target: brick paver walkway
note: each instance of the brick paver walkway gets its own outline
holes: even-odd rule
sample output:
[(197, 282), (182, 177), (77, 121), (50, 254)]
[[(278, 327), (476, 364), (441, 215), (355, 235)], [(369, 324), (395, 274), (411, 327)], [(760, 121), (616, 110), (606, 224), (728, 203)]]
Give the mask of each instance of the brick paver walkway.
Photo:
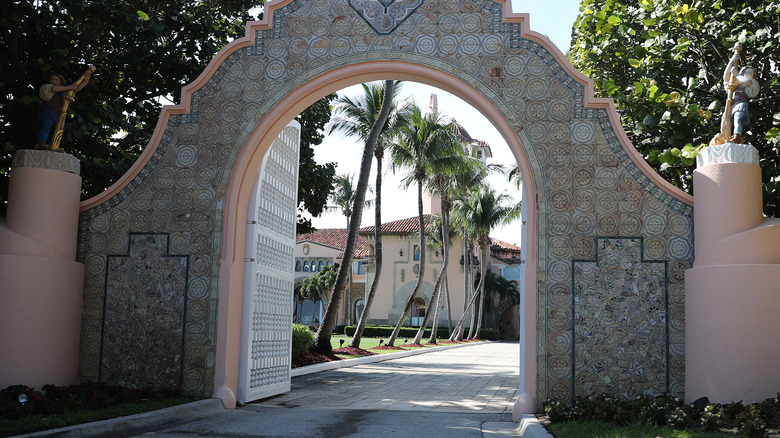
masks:
[(397, 359), (293, 377), (292, 390), (288, 393), (252, 404), (263, 406), (305, 407), (315, 409), (390, 410), (404, 411), (498, 413), (511, 413), (519, 384), (519, 343), (491, 342), (438, 351)]

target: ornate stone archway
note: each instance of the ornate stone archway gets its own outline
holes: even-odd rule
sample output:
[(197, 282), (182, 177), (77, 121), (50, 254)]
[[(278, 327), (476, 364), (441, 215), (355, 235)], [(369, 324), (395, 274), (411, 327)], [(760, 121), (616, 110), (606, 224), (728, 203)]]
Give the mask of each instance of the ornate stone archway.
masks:
[[(215, 393), (229, 402), (237, 384), (246, 209), (252, 186), (269, 145), (296, 114), (325, 94), (359, 82), (390, 78), (425, 82), (456, 94), (484, 113), (506, 140), (523, 171), (527, 204), (526, 278), (523, 400), (567, 399), (576, 394), (661, 392), (684, 393), (684, 271), (693, 264), (692, 199), (664, 182), (637, 154), (624, 134), (611, 102), (593, 98), (591, 82), (573, 69), (548, 39), (530, 30), (528, 14), (511, 14), (509, 4), (499, 0), (280, 0), (266, 3), (265, 21), (247, 24), (247, 36), (225, 47), (196, 81), (184, 88), (180, 105), (165, 108), (150, 145), (128, 174), (104, 194), (82, 203), (79, 256), (87, 268), (80, 362), (81, 378), (131, 383), (126, 363), (143, 364), (149, 372), (138, 383), (183, 386), (188, 392)], [(153, 293), (128, 287), (149, 276), (161, 285), (172, 278), (163, 303)], [(129, 310), (125, 298), (143, 307)]]

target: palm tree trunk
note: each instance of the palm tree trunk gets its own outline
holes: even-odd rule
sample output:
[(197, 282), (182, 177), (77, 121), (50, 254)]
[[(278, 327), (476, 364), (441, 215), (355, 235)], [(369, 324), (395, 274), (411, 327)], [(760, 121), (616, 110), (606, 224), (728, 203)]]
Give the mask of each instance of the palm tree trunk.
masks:
[[(426, 327), (430, 319), (431, 315), (435, 313), (435, 311), (438, 307), (437, 303), (443, 282), (444, 268), (438, 276), (431, 299), (420, 327), (412, 343), (416, 344), (420, 344)], [(432, 335), (434, 342), (435, 344), (435, 336)]]
[(479, 333), (479, 326), (481, 323), (482, 304), (484, 301), (483, 293), (485, 277), (486, 277), (487, 263), (483, 252), (481, 261), (480, 259), (481, 272), (480, 279), (474, 295), (480, 297), (475, 300), (476, 304), (473, 309), (474, 310), (474, 314), (469, 332), (468, 339), (474, 339)]
[(389, 79), (385, 84), (385, 94), (379, 114), (366, 141), (361, 162), (361, 166), (347, 240), (343, 258), (332, 292), (330, 302), (324, 316), (321, 324), (315, 335), (316, 340), (313, 350), (328, 353), (332, 352), (331, 339), (332, 333), (344, 287), (351, 269), (360, 221), (362, 213), (374, 150), (391, 109), (391, 103), (395, 81)]
[(477, 296), (478, 295), (474, 294), (469, 301), (462, 315), (449, 339), (453, 341), (463, 339), (463, 332), (465, 320), (472, 308), (474, 303)]
[(477, 323), (474, 338), (478, 338), (481, 329), (484, 310), (485, 295), (484, 291), (485, 287), (485, 279), (488, 268), (489, 239), (486, 239), (486, 243), (482, 245), (482, 254), (483, 274), (481, 277), (479, 285), (479, 291), (480, 297), (477, 318)]
[(375, 241), (375, 273), (366, 302), (355, 332), (349, 344), (350, 347), (359, 348), (363, 332), (367, 323), (369, 310), (376, 294), (382, 269), (383, 254), (382, 251), (381, 226), (381, 195), (382, 169), (383, 147), (380, 142), (377, 146), (375, 154), (377, 165), (377, 172), (375, 186), (376, 191), (375, 212), (375, 229), (374, 233)]
[[(437, 336), (440, 304), (442, 299), (441, 291), (444, 287), (444, 283), (443, 281), (438, 285), (439, 290), (437, 293), (437, 297), (434, 309), (432, 326), (431, 331), (431, 335), (429, 338), (428, 343), (433, 344), (437, 344)], [(445, 276), (446, 279), (446, 273)]]
[[(446, 194), (441, 194), (440, 199), (442, 225), (442, 244), (443, 258), (441, 270), (437, 279), (433, 295), (429, 304), (428, 310), (413, 343), (420, 343), (422, 337), (430, 316), (434, 314), (434, 328), (429, 339), (429, 343), (436, 343), (436, 333), (435, 329), (437, 325), (438, 311), (438, 303), (442, 288), (443, 281), (446, 276), (449, 262), (449, 247), (448, 243), (449, 235), (449, 219), (447, 209), (447, 205)], [(440, 193), (443, 191), (439, 189)]]
[(407, 300), (403, 312), (398, 321), (386, 345), (393, 346), (402, 325), (411, 308), (424, 280), (425, 264), (425, 256), (426, 250), (425, 245), (425, 228), (423, 210), (423, 180), (420, 178), (417, 179), (418, 191), (418, 213), (420, 240), (419, 242), (420, 248), (420, 267), (418, 275), (418, 280), (413, 291)]
[(445, 285), (444, 285), (446, 292), (447, 307), (448, 311), (447, 317), (448, 323), (448, 338), (452, 333), (452, 320), (451, 305), (450, 292), (448, 284), (448, 276), (445, 276)]

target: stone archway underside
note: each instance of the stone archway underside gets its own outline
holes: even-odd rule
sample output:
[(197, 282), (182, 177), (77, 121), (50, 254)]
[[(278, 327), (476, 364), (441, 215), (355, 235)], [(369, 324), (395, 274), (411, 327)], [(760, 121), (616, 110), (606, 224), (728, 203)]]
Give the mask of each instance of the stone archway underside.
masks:
[[(118, 185), (98, 199), (83, 203), (78, 256), (87, 265), (80, 360), (80, 378), (129, 384), (179, 386), (190, 392), (209, 394), (233, 370), (218, 370), (236, 352), (218, 341), (218, 315), (234, 315), (219, 308), (230, 298), (225, 290), (225, 253), (236, 237), (225, 217), (237, 214), (229, 194), (243, 175), (233, 175), (242, 154), (263, 153), (271, 142), (251, 143), (266, 116), (304, 85), (337, 69), (379, 62), (410, 64), (430, 73), (420, 79), (435, 84), (440, 73), (462, 84), (455, 94), (478, 93), (482, 112), (492, 111), (494, 121), (512, 129), (502, 131), (526, 172), (529, 219), (537, 232), (528, 239), (536, 270), (528, 287), (536, 312), (535, 396), (539, 400), (602, 392), (632, 395), (647, 392), (684, 393), (684, 271), (693, 265), (692, 207), (690, 198), (666, 187), (638, 158), (623, 134), (611, 104), (593, 99), (589, 81), (574, 71), (547, 39), (528, 30), (528, 15), (512, 14), (502, 0), (282, 0), (266, 3), (266, 22), (248, 24), (247, 37), (225, 48), (195, 83), (185, 88), (182, 105), (165, 109), (154, 138), (138, 163)], [(258, 160), (244, 172), (258, 174)]]

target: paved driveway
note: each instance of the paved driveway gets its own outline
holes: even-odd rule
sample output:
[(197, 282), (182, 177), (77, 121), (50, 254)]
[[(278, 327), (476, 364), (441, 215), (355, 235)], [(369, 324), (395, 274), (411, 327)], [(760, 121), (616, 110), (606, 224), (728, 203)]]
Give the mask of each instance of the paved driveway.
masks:
[(319, 409), (372, 409), (429, 412), (456, 412), (511, 413), (519, 384), (519, 343), (484, 343), (369, 364), (361, 365), (292, 378), (292, 392), (249, 405), (315, 408)]
[(299, 376), (292, 379), (292, 390), (288, 393), (250, 404), (242, 408), (224, 411), (193, 422), (147, 431), (143, 436), (174, 438), (193, 437), (213, 437), (236, 438), (261, 437), (273, 438), (282, 437), (427, 437), (474, 438), (514, 436), (514, 425), (511, 421), (511, 411), (518, 387), (519, 347), (517, 343), (488, 343), (466, 346), (381, 362)]

